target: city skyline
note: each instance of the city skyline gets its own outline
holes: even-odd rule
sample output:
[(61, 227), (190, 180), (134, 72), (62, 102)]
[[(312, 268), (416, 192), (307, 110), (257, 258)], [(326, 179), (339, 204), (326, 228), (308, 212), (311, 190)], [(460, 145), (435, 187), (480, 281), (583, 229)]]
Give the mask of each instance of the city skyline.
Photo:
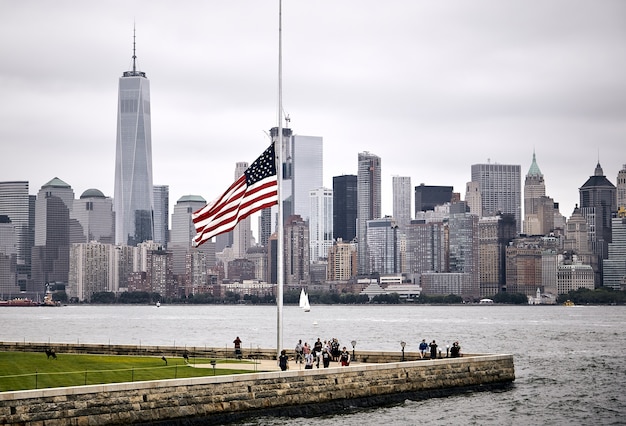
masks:
[[(593, 173), (598, 160), (613, 185), (626, 157), (620, 157), (626, 134), (626, 53), (623, 48), (626, 30), (620, 19), (626, 12), (623, 2), (550, 1), (530, 6), (521, 1), (430, 4), (426, 2), (359, 3), (348, 1), (339, 5), (324, 1), (311, 5), (284, 2), (284, 108), (295, 135), (314, 135), (324, 138), (324, 187), (332, 187), (332, 177), (357, 173), (357, 153), (370, 150), (382, 158), (382, 215), (392, 214), (392, 175), (409, 176), (413, 185), (451, 185), (463, 198), (472, 163), (520, 164), (522, 177), (529, 171), (534, 151), (545, 179), (546, 194), (560, 204), (560, 212), (568, 218), (579, 201), (578, 190)], [(233, 163), (252, 160), (268, 141), (265, 132), (276, 125), (277, 2), (243, 2), (247, 14), (241, 14), (241, 4), (193, 4), (193, 13), (180, 5), (114, 2), (104, 6), (65, 0), (66, 8), (43, 4), (3, 3), (0, 7), (0, 53), (5, 58), (0, 73), (4, 91), (0, 106), (4, 118), (0, 138), (8, 154), (0, 158), (0, 181), (28, 181), (31, 195), (56, 176), (71, 185), (77, 195), (93, 187), (113, 198), (117, 80), (122, 70), (129, 69), (134, 22), (137, 29), (138, 69), (150, 74), (151, 87), (154, 184), (170, 186), (170, 212), (179, 198), (190, 193), (212, 201), (231, 181)]]

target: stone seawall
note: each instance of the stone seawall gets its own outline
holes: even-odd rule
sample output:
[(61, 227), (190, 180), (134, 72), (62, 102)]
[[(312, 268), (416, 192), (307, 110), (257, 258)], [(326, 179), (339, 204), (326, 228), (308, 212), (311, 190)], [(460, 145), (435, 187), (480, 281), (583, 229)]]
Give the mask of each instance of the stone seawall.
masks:
[(257, 415), (315, 415), (333, 412), (347, 406), (370, 406), (473, 389), (487, 389), (506, 386), (515, 380), (513, 355), (473, 355), (459, 358), (367, 364), (360, 363), (347, 367), (260, 373), (88, 386), (7, 392), (0, 393), (0, 424), (43, 425), (189, 424), (218, 424)]

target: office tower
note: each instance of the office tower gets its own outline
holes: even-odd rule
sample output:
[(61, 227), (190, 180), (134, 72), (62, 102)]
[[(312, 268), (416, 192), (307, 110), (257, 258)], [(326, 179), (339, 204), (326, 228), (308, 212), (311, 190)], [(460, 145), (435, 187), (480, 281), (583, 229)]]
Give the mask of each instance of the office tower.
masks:
[(470, 277), (468, 281), (464, 283), (461, 293), (463, 296), (476, 298), (480, 295), (479, 253), (479, 238), (478, 217), (470, 213), (451, 213), (448, 222), (448, 251), (449, 273), (462, 273), (466, 274)]
[(167, 245), (169, 237), (169, 185), (154, 185), (153, 188), (154, 212), (154, 236), (153, 240), (165, 248), (167, 248)]
[[(283, 220), (284, 220), (293, 214), (293, 198), (292, 194), (293, 188), (293, 157), (292, 150), (293, 148), (291, 138), (292, 134), (292, 130), (288, 128), (282, 128), (282, 149), (281, 154), (282, 170), (281, 194), (283, 210)], [(273, 143), (275, 143), (278, 147), (279, 139), (279, 127), (270, 128), (270, 135)], [(271, 227), (275, 230), (275, 225)]]
[(542, 235), (547, 232), (543, 229), (538, 215), (540, 210), (539, 205), (542, 199), (546, 194), (544, 177), (537, 164), (535, 152), (534, 151), (531, 165), (525, 178), (524, 187), (524, 213), (523, 232), (527, 235)]
[(509, 244), (517, 236), (516, 225), (513, 215), (508, 214), (496, 216), (484, 217), (479, 220), (479, 253), (480, 297), (489, 297), (501, 292), (506, 291), (506, 248)]
[(611, 236), (611, 218), (613, 213), (617, 211), (617, 206), (616, 187), (604, 176), (603, 171), (599, 163), (597, 163), (594, 173), (583, 185), (579, 190), (580, 200), (580, 211), (587, 221), (588, 227), (589, 240), (592, 252), (598, 257), (597, 267), (593, 268), (596, 274), (596, 285), (599, 286), (602, 282), (602, 259), (608, 258), (608, 244), (612, 241)]
[(363, 152), (358, 154), (357, 193), (357, 227), (358, 249), (358, 274), (370, 274), (369, 268), (370, 264), (367, 249), (367, 221), (377, 219), (381, 217), (381, 158), (369, 152)]
[(333, 190), (326, 188), (319, 188), (310, 191), (310, 217), (309, 221), (310, 243), (310, 262), (312, 263), (327, 259), (328, 255), (328, 249), (333, 245)]
[(75, 298), (81, 301), (90, 301), (94, 293), (113, 291), (112, 284), (113, 279), (112, 272), (114, 269), (111, 263), (115, 258), (115, 246), (111, 244), (106, 244), (94, 241), (83, 243), (78, 243), (72, 244), (70, 249), (69, 276), (69, 280), (66, 291), (69, 298)]
[(414, 188), (415, 196), (415, 212), (434, 210), (436, 206), (442, 205), (446, 203), (451, 203), (453, 195), (453, 186), (432, 186), (421, 184)]
[(481, 207), (483, 216), (494, 216), (500, 214), (511, 214), (515, 217), (517, 232), (521, 233), (522, 224), (521, 219), (521, 174), (519, 165), (513, 165), (493, 164), (490, 163), (486, 164), (476, 164), (471, 166), (471, 181), (478, 183), (481, 196)]
[[(249, 215), (248, 217), (239, 221), (233, 230), (233, 241), (232, 245), (233, 249), (233, 255), (235, 259), (242, 259), (244, 258), (248, 248), (252, 246), (252, 239), (251, 218)], [(235, 173), (234, 179), (241, 177), (249, 166), (247, 162), (236, 162)]]
[(152, 155), (151, 128), (150, 85), (145, 73), (137, 70), (136, 64), (135, 43), (133, 43), (133, 63), (132, 70), (124, 72), (119, 79), (115, 175), (114, 195), (115, 227), (115, 241), (117, 245), (125, 244), (133, 246), (154, 238)]
[(26, 290), (26, 283), (31, 274), (31, 251), (34, 244), (34, 233), (35, 197), (29, 195), (29, 183), (26, 181), (8, 181), (4, 182), (0, 182), (0, 215), (6, 215), (10, 221), (15, 230), (16, 256), (16, 274), (17, 284), (22, 290)]
[(479, 217), (482, 217), (482, 203), (480, 191), (478, 182), (468, 182), (466, 185), (466, 192), (465, 201), (471, 213)]
[(17, 241), (17, 227), (13, 224), (8, 216), (0, 214), (0, 295), (8, 299), (20, 293), (20, 288), (17, 283), (17, 250), (18, 246)]
[(26, 291), (45, 292), (45, 283), (56, 282), (67, 283), (69, 270), (70, 222), (70, 213), (73, 207), (74, 193), (70, 185), (57, 178), (55, 178), (42, 186), (37, 195), (35, 211), (35, 240), (32, 255), (32, 287)]
[(309, 221), (310, 207), (309, 194), (311, 190), (317, 189), (323, 187), (323, 141), (322, 137), (312, 136), (292, 135), (291, 140), (293, 148), (293, 163), (292, 176), (293, 214), (301, 216), (305, 221)]
[(367, 221), (367, 247), (370, 263), (367, 273), (388, 274), (397, 274), (402, 272), (402, 257), (401, 246), (402, 237), (394, 218), (386, 215), (384, 218), (376, 219)]
[(346, 281), (357, 275), (357, 251), (356, 244), (349, 242), (345, 242), (340, 238), (338, 238), (329, 250), (327, 274), (327, 280), (332, 281)]
[[(248, 249), (248, 251), (245, 258), (254, 263), (254, 277), (258, 280), (264, 282), (268, 282), (267, 277), (268, 269), (267, 264), (268, 258), (267, 253), (268, 249), (267, 246), (256, 246)], [(230, 273), (230, 267), (229, 270)]]
[(284, 231), (284, 250), (285, 272), (285, 284), (293, 289), (298, 289), (300, 285), (310, 283), (310, 256), (309, 251), (310, 247), (309, 238), (309, 229), (306, 222), (298, 215), (292, 215), (286, 221)]
[(78, 221), (82, 228), (82, 242), (86, 243), (96, 241), (105, 244), (114, 244), (114, 217), (112, 209), (113, 203), (112, 199), (105, 196), (99, 189), (88, 189), (82, 193), (79, 199), (74, 201), (72, 211), (70, 216)]
[(272, 208), (266, 208), (261, 211), (259, 217), (259, 244), (264, 247), (267, 247), (268, 245), (269, 238), (272, 233), (273, 229), (272, 224), (273, 223), (272, 216)]
[(626, 210), (626, 164), (623, 164), (622, 169), (618, 172), (617, 179), (617, 183), (616, 187), (617, 193), (617, 208), (619, 209), (621, 208)]
[(392, 176), (392, 183), (393, 205), (393, 217), (399, 227), (404, 227), (410, 223), (411, 217), (411, 178), (404, 176)]
[(603, 261), (603, 286), (618, 291), (626, 288), (626, 214), (621, 217), (612, 218), (612, 242), (608, 244), (608, 258)]
[[(206, 201), (203, 197), (195, 195), (187, 195), (180, 198), (174, 207), (172, 215), (172, 227), (170, 233), (170, 240), (168, 248), (172, 253), (172, 272), (177, 275), (182, 275), (187, 271), (186, 266), (186, 255), (192, 251), (200, 251), (209, 254), (211, 250), (214, 250), (215, 245), (211, 240), (197, 248), (192, 248), (192, 241), (196, 233), (192, 218), (192, 213), (200, 209), (206, 205)], [(204, 245), (208, 245), (207, 249)]]
[(350, 242), (354, 240), (356, 236), (357, 210), (357, 175), (342, 175), (333, 177), (333, 238), (337, 240), (341, 239), (346, 242)]

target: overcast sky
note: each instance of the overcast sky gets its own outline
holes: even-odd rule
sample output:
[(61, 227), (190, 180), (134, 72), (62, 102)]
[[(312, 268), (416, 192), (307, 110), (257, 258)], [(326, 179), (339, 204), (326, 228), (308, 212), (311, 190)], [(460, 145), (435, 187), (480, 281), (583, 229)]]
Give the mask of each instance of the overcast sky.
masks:
[[(561, 204), (561, 213), (569, 217), (579, 198), (578, 188), (592, 175), (598, 159), (613, 184), (626, 160), (626, 2), (621, 0), (453, 1), (283, 0), (283, 105), (294, 133), (324, 138), (324, 185), (332, 188), (332, 176), (357, 173), (357, 152), (369, 151), (382, 157), (383, 214), (391, 214), (391, 176), (411, 176), (412, 185), (452, 185), (463, 198), (472, 163), (520, 164), (523, 182), (535, 150), (549, 196)], [(169, 185), (171, 206), (183, 195), (194, 194), (211, 201), (233, 182), (236, 161), (252, 162), (270, 144), (265, 132), (277, 125), (278, 0), (132, 1), (0, 1), (0, 181), (29, 180), (31, 195), (56, 176), (72, 186), (77, 199), (84, 190), (95, 187), (113, 198), (118, 78), (132, 66), (133, 24), (136, 28), (138, 66), (148, 75), (151, 86), (153, 166), (154, 183)]]

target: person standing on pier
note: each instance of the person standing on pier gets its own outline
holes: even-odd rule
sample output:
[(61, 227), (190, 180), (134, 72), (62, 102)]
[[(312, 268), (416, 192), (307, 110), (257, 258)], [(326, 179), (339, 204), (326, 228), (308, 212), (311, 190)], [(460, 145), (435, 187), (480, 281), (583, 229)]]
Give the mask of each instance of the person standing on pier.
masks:
[(234, 341), (233, 340), (235, 351), (235, 355), (237, 359), (241, 359), (242, 358), (241, 345), (242, 341), (240, 339), (238, 335)]
[(436, 359), (437, 357), (437, 349), (438, 345), (436, 343), (434, 339), (429, 345), (430, 349), (430, 359)]
[(279, 365), (281, 369), (281, 371), (286, 371), (288, 368), (288, 355), (287, 355), (285, 350), (283, 349), (279, 357)]

